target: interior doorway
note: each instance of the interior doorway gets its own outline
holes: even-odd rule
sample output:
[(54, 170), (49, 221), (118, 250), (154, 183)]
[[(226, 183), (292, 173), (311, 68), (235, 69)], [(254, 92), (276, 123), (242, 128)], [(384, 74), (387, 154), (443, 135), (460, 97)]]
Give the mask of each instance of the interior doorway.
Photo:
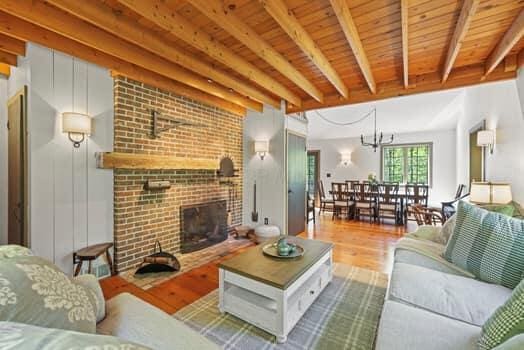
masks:
[(477, 138), (478, 132), (485, 129), (485, 121), (483, 121), (471, 128), (469, 135), (469, 184), (475, 181), (485, 181), (485, 155), (484, 148), (477, 146)]
[(22, 90), (8, 100), (7, 110), (8, 110), (8, 171), (8, 244), (15, 244), (29, 246), (27, 231), (27, 165), (26, 129), (27, 127), (27, 87), (24, 87)]
[(320, 150), (311, 150), (307, 152), (307, 191), (310, 196), (314, 197), (315, 201), (315, 206), (318, 207), (319, 205), (319, 193), (317, 188), (320, 178)]
[(304, 136), (295, 134), (288, 131), (287, 136), (287, 187), (288, 191), (287, 206), (287, 227), (289, 235), (297, 235), (305, 230), (306, 210), (306, 185), (307, 161), (306, 140)]

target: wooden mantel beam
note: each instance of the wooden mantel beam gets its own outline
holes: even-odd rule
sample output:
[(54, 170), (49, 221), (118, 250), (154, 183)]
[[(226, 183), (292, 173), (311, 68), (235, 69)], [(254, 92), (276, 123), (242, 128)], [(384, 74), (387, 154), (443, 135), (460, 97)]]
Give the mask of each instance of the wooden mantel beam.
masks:
[(307, 32), (302, 26), (292, 12), (282, 0), (258, 0), (266, 10), (280, 26), (294, 41), (317, 67), (343, 97), (348, 97), (348, 89), (345, 85), (340, 77), (328, 60)]
[(401, 0), (401, 20), (402, 42), (402, 47), (403, 69), (403, 77), (404, 87), (408, 89), (409, 83), (409, 58), (408, 60), (409, 55), (408, 36), (408, 19), (409, 13), (408, 15), (409, 0)]
[(367, 83), (371, 92), (376, 93), (376, 84), (372, 72), (355, 24), (346, 0), (330, 0), (331, 5), (348, 42)]
[(226, 110), (238, 115), (245, 115), (246, 109), (241, 106), (204, 92), (142, 68), (120, 59), (102, 52), (23, 20), (0, 11), (0, 33), (25, 41), (29, 41), (70, 55), (112, 70), (120, 73), (133, 79), (138, 80), (150, 85), (170, 91)]
[(486, 60), (485, 71), (485, 76), (491, 73), (504, 58), (524, 34), (524, 8), (519, 14), (497, 45)]
[(474, 85), (481, 84), (485, 82), (513, 79), (516, 77), (516, 71), (505, 72), (503, 66), (497, 67), (489, 77), (483, 81), (484, 65), (480, 64), (478, 65), (455, 68), (451, 73), (446, 83), (442, 83), (440, 72), (429, 73), (410, 77), (410, 89), (404, 89), (403, 82), (397, 80), (385, 82), (378, 84), (376, 94), (372, 94), (367, 88), (363, 87), (359, 89), (352, 89), (350, 95), (350, 99), (344, 99), (337, 95), (326, 96), (325, 103), (321, 104), (313, 100), (303, 100), (303, 108), (287, 108), (287, 113), (294, 113), (322, 108), (374, 101), (388, 98), (449, 89)]
[(223, 4), (221, 0), (189, 0), (187, 1), (222, 28), (274, 68), (319, 102), (323, 102), (323, 93), (317, 88), (284, 57), (260, 36), (248, 25), (240, 19), (230, 9), (224, 9)]
[(198, 61), (180, 52), (177, 57), (180, 64), (191, 68), (204, 76), (194, 74), (174, 63), (140, 48), (80, 19), (68, 14), (46, 2), (39, 0), (22, 0), (18, 1), (0, 0), (0, 10), (1, 10), (81, 43), (139, 66), (170, 78), (175, 78), (183, 83), (213, 95), (233, 102), (252, 109), (260, 109), (259, 104), (255, 101), (230, 91), (225, 87), (215, 84), (211, 84), (206, 80), (209, 78), (218, 83), (224, 83), (228, 88), (236, 80), (224, 73), (217, 70), (206, 64), (199, 64)]
[(448, 78), (450, 72), (461, 47), (468, 30), (471, 22), (475, 14), (479, 4), (481, 0), (465, 0), (464, 2), (449, 46), (443, 70), (442, 82), (445, 82)]
[[(202, 51), (214, 59), (231, 68), (250, 80), (295, 105), (300, 106), (301, 102), (300, 97), (249, 62), (235, 54), (228, 48), (223, 45), (172, 9), (164, 1), (156, 0), (145, 1), (135, 0), (117, 0), (122, 4), (146, 18), (188, 44)], [(137, 26), (132, 20), (127, 20), (112, 13), (108, 14), (102, 13), (108, 11), (104, 5), (91, 2), (72, 2), (68, 0), (51, 0), (51, 2), (84, 18), (88, 17), (116, 35), (119, 29), (116, 25), (120, 25), (122, 36), (131, 37), (136, 44), (144, 47), (154, 45), (161, 48), (166, 45), (156, 34), (149, 35), (147, 40), (142, 39), (144, 31)], [(258, 100), (268, 103), (280, 109), (279, 101)], [(109, 20), (101, 22), (106, 16)]]

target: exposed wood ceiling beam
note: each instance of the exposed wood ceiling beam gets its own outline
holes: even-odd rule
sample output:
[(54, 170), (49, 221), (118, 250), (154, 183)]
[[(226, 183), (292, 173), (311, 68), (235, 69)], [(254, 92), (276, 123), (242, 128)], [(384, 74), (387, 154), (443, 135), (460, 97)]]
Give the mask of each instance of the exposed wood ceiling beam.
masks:
[(408, 58), (409, 54), (408, 39), (408, 14), (409, 0), (401, 0), (401, 13), (402, 47), (403, 69), (403, 79), (405, 89), (409, 86), (409, 62)]
[[(0, 11), (0, 32), (19, 39), (33, 42), (40, 45), (77, 57), (81, 59), (118, 72), (129, 77), (160, 88), (164, 88), (167, 84), (164, 85), (166, 77), (144, 69), (125, 61), (50, 31), (6, 13)], [(183, 88), (185, 85), (175, 82), (170, 85), (174, 88), (180, 85), (181, 89), (173, 91), (189, 98), (192, 98), (224, 109), (236, 114), (245, 115), (245, 108), (225, 100), (212, 95), (210, 99), (205, 99), (205, 93), (198, 94), (201, 90), (189, 87)], [(263, 107), (259, 103), (259, 108)]]
[[(295, 105), (300, 106), (301, 102), (300, 97), (249, 62), (234, 53), (211, 36), (200, 29), (168, 6), (164, 1), (154, 0), (149, 1), (129, 0), (118, 0), (119, 2), (168, 31), (173, 35), (205, 53), (214, 59), (231, 68), (266, 89)], [(73, 2), (66, 0), (52, 0), (51, 2), (71, 11), (87, 20), (85, 17), (90, 17), (99, 23), (104, 17), (109, 17), (104, 27), (108, 30), (113, 31), (110, 27), (121, 26), (123, 35), (136, 37), (143, 47), (148, 46), (152, 43), (156, 46), (167, 45), (155, 34), (149, 35), (147, 40), (142, 39), (144, 30), (140, 29), (132, 20), (127, 20), (114, 14), (104, 15), (103, 5), (90, 2)]]
[(524, 34), (524, 9), (523, 9), (511, 25), (497, 45), (486, 60), (485, 71), (485, 76), (491, 73), (519, 40)]
[[(122, 59), (170, 78), (174, 78), (186, 84), (221, 98), (228, 99), (247, 108), (254, 108), (258, 103), (245, 97), (229, 91), (228, 89), (217, 84), (210, 84), (206, 78), (190, 72), (174, 63), (142, 49), (76, 17), (72, 16), (45, 2), (37, 0), (22, 0), (14, 2), (7, 0), (0, 0), (0, 9), (86, 45)], [(177, 58), (185, 63), (190, 61), (189, 66), (196, 70), (195, 66), (200, 66), (200, 73), (216, 82), (228, 82), (233, 83), (234, 79), (222, 72), (218, 71), (206, 64), (200, 64), (193, 58), (180, 54)]]
[(410, 89), (405, 89), (402, 82), (398, 80), (380, 83), (377, 87), (377, 94), (371, 94), (367, 88), (351, 89), (350, 99), (344, 99), (337, 95), (326, 96), (324, 104), (320, 104), (312, 99), (304, 100), (302, 108), (295, 108), (291, 107), (287, 109), (287, 113), (293, 113), (329, 107), (353, 104), (378, 100), (427, 92), (443, 90), (473, 85), (480, 84), (489, 81), (495, 81), (513, 79), (516, 77), (516, 71), (505, 72), (503, 67), (497, 67), (487, 79), (483, 81), (484, 65), (479, 65), (454, 68), (445, 84), (441, 80), (441, 73), (437, 72), (411, 77)]
[(317, 88), (287, 60), (261, 37), (249, 26), (236, 16), (231, 10), (223, 8), (222, 0), (188, 0), (192, 5), (222, 28), (278, 71), (319, 102), (323, 102), (323, 93)]
[(523, 67), (524, 65), (524, 49), (520, 50), (520, 51), (517, 56), (517, 65), (518, 63), (517, 69)]
[(518, 67), (517, 59), (517, 55), (515, 54), (511, 55), (508, 55), (504, 60), (504, 71), (507, 72), (515, 71)]
[(0, 75), (2, 75), (6, 77), (7, 78), (9, 78), (11, 70), (11, 67), (8, 65), (4, 63), (0, 63)]
[(330, 0), (331, 5), (348, 42), (367, 83), (371, 92), (376, 93), (376, 85), (369, 62), (366, 55), (361, 41), (359, 35), (348, 6), (346, 0)]
[(328, 60), (307, 32), (302, 26), (292, 12), (282, 0), (258, 0), (266, 10), (280, 26), (294, 41), (317, 67), (343, 97), (348, 97), (348, 89), (345, 85), (340, 77)]
[(17, 56), (11, 53), (0, 50), (0, 63), (4, 63), (11, 66), (17, 66)]
[(446, 81), (452, 68), (456, 58), (459, 52), (472, 20), (475, 14), (479, 4), (481, 0), (465, 0), (462, 7), (452, 38), (450, 42), (443, 71), (442, 82)]
[(8, 52), (12, 54), (21, 56), (25, 56), (25, 42), (5, 35), (0, 35), (0, 49), (6, 52)]

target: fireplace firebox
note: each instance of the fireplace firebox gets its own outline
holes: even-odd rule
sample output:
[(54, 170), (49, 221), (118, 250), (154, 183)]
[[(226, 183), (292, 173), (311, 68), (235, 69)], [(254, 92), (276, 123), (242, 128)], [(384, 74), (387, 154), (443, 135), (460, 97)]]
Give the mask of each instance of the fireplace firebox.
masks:
[(227, 218), (227, 203), (225, 199), (193, 205), (181, 206), (181, 242), (180, 251), (183, 253), (190, 253), (208, 247), (226, 240), (228, 235)]

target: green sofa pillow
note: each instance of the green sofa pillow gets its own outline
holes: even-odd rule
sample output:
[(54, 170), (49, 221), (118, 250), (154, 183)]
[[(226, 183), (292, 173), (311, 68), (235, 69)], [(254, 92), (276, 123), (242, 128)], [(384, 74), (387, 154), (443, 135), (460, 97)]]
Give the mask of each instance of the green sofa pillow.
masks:
[(512, 289), (521, 281), (524, 273), (524, 220), (517, 219), (501, 214), (488, 211), (462, 201), (458, 205), (457, 216), (455, 228), (443, 255), (445, 259), (468, 271), (481, 280), (491, 283), (499, 284)]
[(491, 349), (511, 338), (516, 335), (524, 333), (524, 279), (519, 284), (513, 291), (510, 297), (504, 305), (500, 306), (486, 322), (483, 326), (481, 336), (478, 343), (480, 349), (483, 350)]
[(7, 259), (0, 259), (0, 320), (31, 324), (38, 326), (92, 333), (96, 333), (96, 296), (94, 292), (79, 284), (75, 283), (54, 265), (46, 260), (35, 256), (20, 256)]

